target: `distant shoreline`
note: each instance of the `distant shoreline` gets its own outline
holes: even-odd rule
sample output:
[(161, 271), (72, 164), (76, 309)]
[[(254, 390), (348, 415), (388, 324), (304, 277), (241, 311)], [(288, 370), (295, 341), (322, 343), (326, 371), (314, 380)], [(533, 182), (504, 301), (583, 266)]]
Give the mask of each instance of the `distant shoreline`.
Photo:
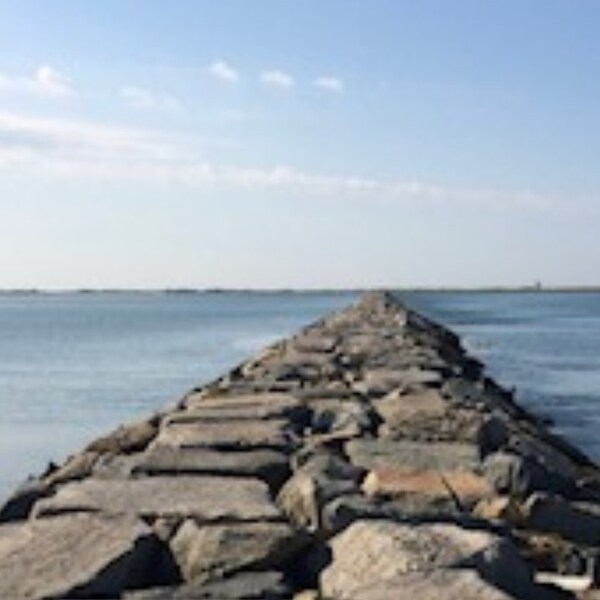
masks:
[[(278, 294), (358, 294), (376, 290), (382, 288), (119, 288), (115, 289), (107, 288), (56, 289), (30, 288), (20, 289), (0, 289), (0, 296), (13, 296), (36, 295), (44, 296), (69, 295), (147, 294), (166, 295), (186, 295), (251, 294), (261, 295)], [(530, 294), (559, 293), (600, 293), (600, 285), (596, 286), (562, 286), (540, 287), (529, 286), (517, 287), (408, 287), (386, 288), (392, 289), (396, 292), (415, 293), (524, 293)]]

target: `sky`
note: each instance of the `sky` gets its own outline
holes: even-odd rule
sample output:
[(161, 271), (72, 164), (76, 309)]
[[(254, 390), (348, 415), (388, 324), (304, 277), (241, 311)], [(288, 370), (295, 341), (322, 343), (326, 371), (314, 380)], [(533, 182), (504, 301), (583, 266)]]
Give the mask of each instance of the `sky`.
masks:
[(0, 288), (155, 288), (174, 287), (295, 288), (493, 286), (600, 285), (600, 167), (600, 4), (594, 0), (375, 0), (253, 0), (126, 0), (78, 1), (0, 0)]

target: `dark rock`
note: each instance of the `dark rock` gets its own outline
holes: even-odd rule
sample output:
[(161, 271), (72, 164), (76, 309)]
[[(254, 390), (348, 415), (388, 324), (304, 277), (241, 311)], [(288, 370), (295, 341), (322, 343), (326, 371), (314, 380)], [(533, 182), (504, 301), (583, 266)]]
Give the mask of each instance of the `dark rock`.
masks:
[(0, 508), (0, 523), (27, 519), (35, 502), (50, 495), (52, 491), (49, 484), (39, 479), (31, 479), (24, 482), (4, 503)]
[(537, 531), (555, 533), (568, 540), (578, 543), (594, 546), (600, 546), (600, 511), (594, 512), (585, 506), (567, 502), (561, 497), (540, 493), (536, 493), (529, 498), (523, 508), (524, 512), (524, 519), (526, 527)]

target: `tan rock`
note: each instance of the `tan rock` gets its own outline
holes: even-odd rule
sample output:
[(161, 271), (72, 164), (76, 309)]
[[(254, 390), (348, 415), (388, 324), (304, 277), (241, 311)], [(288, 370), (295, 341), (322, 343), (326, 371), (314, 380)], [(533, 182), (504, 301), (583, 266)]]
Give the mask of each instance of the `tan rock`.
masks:
[(112, 433), (106, 436), (97, 439), (86, 447), (87, 452), (105, 453), (129, 453), (144, 450), (157, 434), (157, 427), (153, 420), (146, 420), (140, 422), (124, 425), (120, 427)]
[(498, 496), (490, 498), (485, 498), (479, 501), (473, 510), (473, 514), (477, 517), (491, 521), (502, 521), (517, 524), (522, 520), (522, 512), (518, 503), (514, 499), (507, 496)]
[(454, 471), (412, 470), (388, 468), (379, 468), (370, 472), (365, 479), (362, 488), (367, 495), (392, 497), (407, 494), (420, 494), (437, 497), (451, 496), (455, 497), (463, 503), (470, 503), (491, 495), (492, 490), (484, 478), (469, 471)]
[(275, 520), (279, 518), (279, 513), (269, 497), (268, 487), (261, 481), (249, 478), (186, 476), (171, 477), (152, 477), (129, 480), (91, 479), (67, 484), (59, 488), (55, 496), (38, 501), (32, 513), (38, 517), (74, 512), (100, 512), (108, 514), (131, 514), (146, 517), (194, 517), (202, 521), (213, 521), (221, 519), (231, 519), (243, 521), (262, 519)]

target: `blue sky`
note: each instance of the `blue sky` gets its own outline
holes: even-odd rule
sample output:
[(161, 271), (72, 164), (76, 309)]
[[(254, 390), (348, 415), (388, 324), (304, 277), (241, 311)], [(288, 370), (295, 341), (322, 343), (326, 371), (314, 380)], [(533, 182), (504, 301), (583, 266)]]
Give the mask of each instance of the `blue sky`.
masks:
[(455, 0), (393, 0), (211, 1), (105, 0), (101, 2), (0, 0), (0, 287), (299, 287), (524, 285), (540, 280), (550, 285), (600, 284), (596, 260), (599, 255), (600, 157), (600, 5), (592, 0)]

